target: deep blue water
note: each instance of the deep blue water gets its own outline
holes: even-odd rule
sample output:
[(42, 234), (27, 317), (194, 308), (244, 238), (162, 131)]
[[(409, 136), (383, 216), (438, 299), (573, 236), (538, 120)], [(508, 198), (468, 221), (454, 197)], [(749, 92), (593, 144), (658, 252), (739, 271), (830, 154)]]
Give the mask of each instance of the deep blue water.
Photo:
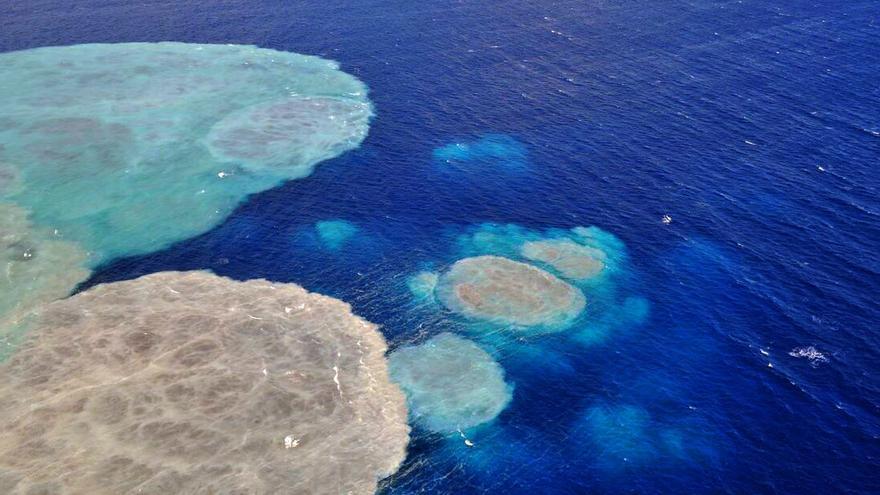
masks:
[[(77, 43), (170, 40), (206, 43), (244, 43), (332, 58), (368, 84), (378, 113), (362, 148), (321, 165), (313, 176), (251, 197), (227, 221), (210, 232), (151, 255), (111, 262), (96, 273), (89, 284), (129, 278), (159, 270), (207, 268), (231, 277), (291, 281), (350, 302), (357, 313), (380, 324), (393, 349), (436, 323), (409, 302), (403, 281), (416, 270), (453, 261), (455, 237), (483, 222), (514, 223), (533, 229), (595, 225), (618, 236), (628, 246), (629, 264), (623, 291), (649, 299), (651, 311), (646, 323), (612, 330), (605, 340), (586, 346), (555, 335), (523, 352), (497, 356), (515, 387), (513, 402), (494, 423), (474, 434), (475, 448), (416, 429), (406, 465), (384, 485), (386, 493), (880, 493), (880, 308), (880, 3), (873, 1), (685, 1), (425, 2), (138, 1), (6, 1), (0, 5), (0, 51)], [(486, 153), (450, 168), (434, 157), (437, 147), (499, 135), (515, 150), (505, 158)], [(345, 251), (322, 248), (312, 231), (315, 221), (343, 218), (359, 227)], [(789, 355), (812, 345), (825, 360)], [(593, 424), (617, 425), (597, 432)]]

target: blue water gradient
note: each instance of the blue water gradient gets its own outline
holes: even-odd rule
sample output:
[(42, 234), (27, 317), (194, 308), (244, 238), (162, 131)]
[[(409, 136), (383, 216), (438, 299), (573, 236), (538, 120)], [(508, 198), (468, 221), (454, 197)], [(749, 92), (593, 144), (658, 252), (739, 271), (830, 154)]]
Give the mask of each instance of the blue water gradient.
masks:
[[(526, 2), (443, 2), (363, 1), (354, 3), (229, 0), (208, 5), (198, 1), (36, 0), (6, 5), (0, 13), (0, 51), (89, 42), (170, 40), (209, 43), (243, 43), (331, 58), (368, 85), (377, 116), (362, 147), (321, 165), (313, 175), (253, 196), (214, 230), (160, 252), (106, 263), (86, 285), (171, 269), (209, 268), (224, 276), (292, 281), (350, 302), (357, 313), (380, 324), (393, 350), (445, 331), (458, 332), (457, 321), (412, 297), (406, 281), (416, 272), (441, 270), (456, 258), (458, 237), (481, 224), (515, 224), (534, 231), (594, 225), (619, 237), (628, 252), (627, 273), (615, 290), (647, 313), (642, 319), (607, 316), (607, 336), (587, 343), (561, 331), (515, 346), (487, 347), (513, 387), (513, 399), (495, 420), (466, 433), (468, 440), (415, 429), (406, 464), (384, 484), (384, 493), (860, 493), (880, 493), (880, 334), (876, 331), (880, 285), (880, 173), (880, 89), (880, 5), (870, 0), (819, 3), (801, 0)], [(341, 219), (357, 227), (337, 249), (322, 248), (316, 222)], [(819, 362), (793, 350), (810, 346), (826, 358)]]

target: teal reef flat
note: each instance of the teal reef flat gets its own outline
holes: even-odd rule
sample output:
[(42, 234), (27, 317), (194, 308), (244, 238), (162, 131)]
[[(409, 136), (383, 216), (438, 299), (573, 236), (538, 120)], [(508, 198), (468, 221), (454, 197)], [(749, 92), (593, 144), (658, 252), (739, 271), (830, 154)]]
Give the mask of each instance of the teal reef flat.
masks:
[(0, 195), (28, 209), (35, 224), (55, 229), (90, 252), (92, 266), (115, 257), (150, 252), (203, 232), (220, 222), (248, 195), (274, 186), (285, 180), (308, 176), (316, 164), (358, 146), (367, 134), (372, 112), (364, 83), (341, 71), (335, 61), (249, 46), (164, 43), (95, 44), (32, 49), (0, 55), (0, 160)]
[[(0, 234), (8, 276), (2, 283), (10, 286), (0, 294), (0, 317), (16, 317), (37, 304), (68, 295), (93, 267), (116, 258), (150, 252), (201, 233), (221, 222), (249, 195), (310, 174), (316, 164), (358, 146), (367, 134), (372, 113), (365, 84), (340, 70), (337, 63), (315, 57), (238, 45), (202, 45), (164, 42), (153, 43), (96, 44), (43, 48), (0, 54)], [(331, 223), (326, 234), (331, 248), (342, 244), (350, 232)]]

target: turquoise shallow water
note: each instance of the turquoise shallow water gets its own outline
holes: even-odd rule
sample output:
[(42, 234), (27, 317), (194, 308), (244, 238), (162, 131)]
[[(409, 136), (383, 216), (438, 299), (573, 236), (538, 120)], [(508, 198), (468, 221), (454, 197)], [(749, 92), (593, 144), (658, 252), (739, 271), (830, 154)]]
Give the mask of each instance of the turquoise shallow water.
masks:
[(0, 122), (0, 161), (15, 183), (3, 196), (30, 210), (34, 222), (57, 230), (57, 235), (75, 242), (90, 252), (92, 265), (120, 256), (149, 252), (202, 232), (222, 221), (246, 196), (288, 180), (308, 176), (317, 163), (357, 146), (366, 135), (371, 111), (364, 85), (332, 62), (317, 58), (245, 46), (164, 44), (89, 45), (31, 50), (2, 55)]
[[(88, 269), (114, 258), (150, 252), (205, 231), (222, 221), (248, 195), (310, 174), (316, 164), (358, 146), (367, 133), (372, 110), (363, 83), (338, 69), (338, 64), (323, 59), (247, 46), (168, 43), (127, 43), (45, 48), (0, 54), (0, 92), (0, 197), (4, 221), (2, 245), (7, 257), (4, 291), (0, 297), (0, 315), (14, 321), (35, 304), (66, 295), (88, 276)], [(329, 245), (335, 246), (344, 240), (331, 223)]]
[[(747, 0), (740, 2), (511, 2), (503, 9), (484, 1), (454, 3), (359, 2), (346, 4), (231, 1), (206, 7), (198, 2), (90, 2), (73, 7), (51, 0), (15, 5), (0, 15), (0, 46), (5, 51), (88, 42), (176, 40), (203, 43), (243, 43), (330, 58), (367, 85), (375, 114), (362, 145), (318, 166), (312, 175), (248, 197), (237, 195), (230, 215), (155, 251), (134, 257), (106, 257), (86, 286), (163, 270), (205, 268), (240, 279), (260, 277), (294, 282), (352, 303), (355, 312), (381, 325), (393, 351), (421, 345), (445, 331), (470, 340), (502, 368), (512, 396), (494, 419), (446, 435), (417, 422), (405, 465), (382, 486), (385, 493), (877, 493), (880, 452), (880, 386), (877, 347), (878, 238), (878, 97), (877, 4), (865, 1), (828, 4)], [(526, 261), (516, 243), (566, 236), (576, 227), (594, 226), (618, 241), (609, 251), (626, 253), (610, 278), (595, 285), (571, 282), (586, 295), (586, 314), (564, 331), (517, 334), (452, 311), (431, 298), (432, 276), (410, 283), (416, 273), (443, 273), (460, 258), (494, 253)], [(514, 233), (488, 248), (474, 239), (488, 225)], [(169, 223), (184, 226), (193, 219), (178, 209)], [(355, 225), (350, 229), (316, 227), (326, 221)]]

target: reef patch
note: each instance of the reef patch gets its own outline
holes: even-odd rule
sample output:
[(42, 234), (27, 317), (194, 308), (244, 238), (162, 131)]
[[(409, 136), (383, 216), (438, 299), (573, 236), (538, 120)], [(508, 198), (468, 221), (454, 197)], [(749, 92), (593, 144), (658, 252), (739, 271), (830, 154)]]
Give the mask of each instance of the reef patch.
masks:
[(544, 325), (554, 327), (561, 327), (575, 318), (583, 311), (586, 301), (581, 291), (551, 274), (531, 265), (496, 256), (486, 255), (459, 260), (440, 276), (436, 291), (439, 300), (450, 310), (471, 318), (524, 326)]
[(378, 480), (395, 472), (404, 457), (409, 433), (404, 395), (388, 378), (384, 340), (376, 326), (352, 314), (348, 305), (332, 298), (308, 292), (298, 286), (257, 280), (239, 282), (202, 272), (161, 272), (134, 280), (101, 285), (47, 306), (33, 315), (33, 327), (17, 351), (0, 368), (0, 415), (6, 420), (0, 442), (0, 473), (10, 495), (38, 493), (267, 493), (370, 494), (376, 490)]
[(218, 224), (248, 195), (310, 174), (316, 164), (358, 146), (367, 134), (372, 111), (365, 85), (330, 60), (249, 46), (166, 43), (91, 44), (41, 48), (0, 54), (0, 76), (4, 95), (0, 102), (0, 114), (5, 117), (0, 128), (0, 195), (29, 210), (35, 224), (58, 231), (90, 253), (92, 266), (113, 258), (151, 252), (203, 232)]
[(522, 255), (529, 260), (542, 262), (551, 266), (567, 279), (582, 280), (594, 277), (601, 273), (605, 267), (604, 260), (606, 256), (604, 252), (598, 249), (584, 246), (566, 239), (552, 239), (554, 240), (531, 241), (525, 242), (521, 249)]
[(459, 432), (491, 421), (503, 411), (512, 398), (513, 387), (505, 382), (503, 369), (487, 352), (471, 341), (449, 333), (442, 333), (417, 346), (403, 347), (391, 353), (389, 357), (389, 367), (392, 378), (402, 387), (408, 398), (411, 416), (416, 422), (433, 431), (444, 433)]

